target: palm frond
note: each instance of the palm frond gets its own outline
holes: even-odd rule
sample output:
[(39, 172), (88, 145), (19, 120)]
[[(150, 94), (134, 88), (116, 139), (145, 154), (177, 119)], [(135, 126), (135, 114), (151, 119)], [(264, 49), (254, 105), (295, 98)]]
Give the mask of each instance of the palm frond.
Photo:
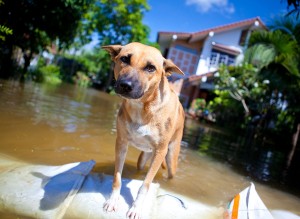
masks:
[(251, 63), (253, 65), (258, 68), (258, 70), (262, 69), (262, 68), (267, 66), (272, 62), (273, 62), (276, 56), (276, 52), (273, 46), (268, 45), (264, 44), (257, 44), (247, 49), (245, 53), (245, 60), (247, 63)]
[(278, 30), (275, 31), (269, 32), (265, 31), (253, 33), (250, 39), (249, 47), (245, 54), (245, 60), (250, 63), (254, 65), (259, 69), (267, 67), (272, 63), (276, 63), (283, 66), (289, 72), (294, 75), (298, 75), (299, 73), (298, 64), (299, 66), (299, 45), (296, 40), (292, 39), (290, 35)]

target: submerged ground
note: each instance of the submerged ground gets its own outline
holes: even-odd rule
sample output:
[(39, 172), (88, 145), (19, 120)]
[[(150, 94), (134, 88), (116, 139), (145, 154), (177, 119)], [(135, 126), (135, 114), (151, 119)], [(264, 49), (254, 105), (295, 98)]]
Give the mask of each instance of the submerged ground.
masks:
[[(12, 81), (0, 81), (0, 153), (34, 164), (42, 164), (57, 165), (94, 159), (97, 163), (93, 171), (113, 175), (114, 164), (115, 119), (120, 101), (119, 97), (109, 95), (95, 90), (82, 88), (71, 85), (63, 85), (56, 87), (32, 83), (22, 84)], [(218, 161), (187, 146), (183, 146), (180, 157), (178, 172), (174, 180), (167, 180), (165, 171), (160, 170), (155, 179), (162, 187), (215, 207), (224, 207), (233, 196), (248, 186), (252, 179), (246, 175), (237, 173), (234, 168), (226, 163)], [(293, 212), (300, 215), (300, 199), (295, 195), (281, 191), (265, 184), (256, 183), (256, 189), (267, 207), (271, 209), (281, 209)], [(137, 172), (135, 167), (139, 152), (135, 148), (130, 148), (127, 157), (123, 175), (128, 178), (143, 179), (146, 172)], [(194, 122), (187, 120), (188, 124)]]

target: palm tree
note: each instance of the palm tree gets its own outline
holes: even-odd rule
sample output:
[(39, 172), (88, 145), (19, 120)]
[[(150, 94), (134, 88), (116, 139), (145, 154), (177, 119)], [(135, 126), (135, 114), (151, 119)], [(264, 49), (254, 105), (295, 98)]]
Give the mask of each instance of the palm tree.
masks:
[(245, 54), (245, 61), (254, 65), (259, 71), (258, 77), (263, 80), (270, 80), (269, 91), (270, 100), (274, 102), (285, 101), (285, 108), (280, 110), (285, 113), (286, 117), (292, 118), (291, 121), (290, 131), (294, 133), (292, 138), (292, 149), (288, 159), (287, 165), (289, 166), (291, 162), (298, 140), (300, 128), (300, 102), (299, 97), (300, 93), (299, 89), (300, 85), (300, 56), (299, 58), (300, 50), (300, 22), (290, 17), (285, 17), (281, 19), (275, 20), (273, 24), (269, 27), (271, 31), (254, 32), (251, 36), (248, 49)]
[(296, 15), (297, 19), (299, 18), (300, 12), (300, 0), (284, 0), (287, 2), (288, 6), (289, 9), (292, 5), (293, 9), (287, 13), (287, 16), (292, 15)]

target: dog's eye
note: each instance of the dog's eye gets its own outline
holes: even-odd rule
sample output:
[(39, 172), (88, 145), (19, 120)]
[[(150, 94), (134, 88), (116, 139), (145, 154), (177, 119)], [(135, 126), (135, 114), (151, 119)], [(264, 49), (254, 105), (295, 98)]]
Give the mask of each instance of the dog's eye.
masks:
[(147, 65), (144, 69), (145, 71), (150, 72), (150, 73), (155, 71), (156, 70), (155, 66), (151, 65)]
[(122, 56), (120, 59), (123, 63), (128, 64), (130, 63), (130, 57), (126, 56)]

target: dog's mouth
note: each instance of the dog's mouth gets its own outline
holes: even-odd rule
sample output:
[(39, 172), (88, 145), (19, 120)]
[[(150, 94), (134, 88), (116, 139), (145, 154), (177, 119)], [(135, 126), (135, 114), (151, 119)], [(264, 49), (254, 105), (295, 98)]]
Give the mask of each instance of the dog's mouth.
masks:
[(114, 88), (116, 93), (121, 96), (128, 99), (138, 99), (142, 97), (144, 93), (140, 85), (133, 81), (132, 80), (120, 79), (121, 80), (117, 80)]

